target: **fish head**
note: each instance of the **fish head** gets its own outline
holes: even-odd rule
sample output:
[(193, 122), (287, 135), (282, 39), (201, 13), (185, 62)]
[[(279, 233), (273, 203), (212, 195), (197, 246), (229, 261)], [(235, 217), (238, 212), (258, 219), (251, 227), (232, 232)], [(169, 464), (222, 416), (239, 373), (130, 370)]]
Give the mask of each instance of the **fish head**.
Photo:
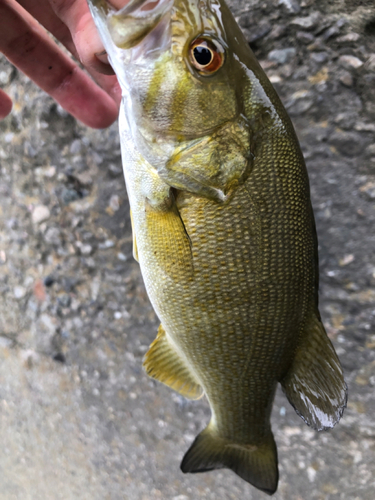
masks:
[[(200, 171), (194, 176), (203, 179), (206, 184), (214, 183), (221, 193), (212, 195), (217, 199), (225, 199), (224, 191), (220, 186), (244, 176), (251, 158), (251, 126), (248, 119), (248, 104), (256, 106), (254, 86), (261, 90), (258, 101), (262, 101), (262, 86), (257, 84), (259, 75), (264, 74), (252, 53), (241, 31), (223, 0), (132, 0), (120, 10), (115, 10), (104, 0), (88, 0), (90, 8), (122, 90), (125, 113), (132, 132), (133, 141), (148, 161), (165, 177), (170, 174), (175, 164), (198, 163)], [(179, 189), (184, 187), (169, 177), (168, 182)], [(254, 108), (250, 114), (255, 115)]]
[(238, 94), (243, 83), (248, 82), (243, 77), (243, 69), (238, 60), (239, 44), (245, 42), (239, 29), (235, 23), (236, 34), (231, 25), (229, 33), (223, 14), (223, 6), (220, 0), (133, 0), (117, 12), (103, 0), (89, 0), (92, 11), (100, 31), (111, 63), (119, 79), (123, 94), (129, 96), (132, 102), (132, 114), (138, 126), (152, 130), (154, 134), (179, 138), (203, 136), (210, 133), (223, 123), (233, 120), (240, 112)]

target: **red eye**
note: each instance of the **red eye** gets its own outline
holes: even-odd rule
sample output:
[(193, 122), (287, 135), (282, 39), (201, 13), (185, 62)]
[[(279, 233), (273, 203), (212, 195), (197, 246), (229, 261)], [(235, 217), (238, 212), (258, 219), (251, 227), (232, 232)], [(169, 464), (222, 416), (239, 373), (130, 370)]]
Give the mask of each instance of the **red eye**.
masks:
[(216, 42), (211, 41), (204, 38), (197, 38), (190, 44), (189, 54), (191, 63), (201, 74), (211, 74), (215, 72), (223, 65), (224, 59), (224, 49)]

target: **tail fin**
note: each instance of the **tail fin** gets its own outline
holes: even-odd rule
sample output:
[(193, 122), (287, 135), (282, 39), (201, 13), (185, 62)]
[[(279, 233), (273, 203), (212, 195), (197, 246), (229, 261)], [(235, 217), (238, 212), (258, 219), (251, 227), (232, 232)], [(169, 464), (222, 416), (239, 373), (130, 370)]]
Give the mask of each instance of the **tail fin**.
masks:
[(335, 351), (326, 333), (323, 325), (318, 317), (314, 316), (307, 326), (308, 331), (296, 353), (291, 367), (281, 383), (284, 391), (289, 401), (305, 422), (317, 430), (332, 428), (340, 419), (346, 406), (347, 398), (347, 388), (340, 363)]
[(184, 473), (191, 472), (203, 472), (223, 468), (228, 468), (232, 470), (243, 479), (267, 494), (271, 495), (277, 490), (278, 480), (277, 449), (271, 430), (269, 433), (266, 440), (259, 445), (249, 445), (232, 442), (220, 437), (212, 428), (214, 426), (210, 425), (198, 435), (183, 459), (181, 465), (181, 469)]

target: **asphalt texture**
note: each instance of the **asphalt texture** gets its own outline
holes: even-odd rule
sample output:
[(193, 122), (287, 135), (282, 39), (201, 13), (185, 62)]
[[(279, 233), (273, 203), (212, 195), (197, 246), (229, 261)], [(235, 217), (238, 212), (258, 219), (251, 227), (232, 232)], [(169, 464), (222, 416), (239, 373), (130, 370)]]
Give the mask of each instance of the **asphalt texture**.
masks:
[[(147, 297), (137, 264), (133, 259), (128, 204), (121, 168), (117, 123), (105, 131), (89, 130), (74, 120), (1, 57), (0, 62), (0, 86), (15, 99), (12, 113), (0, 126), (0, 500), (195, 500), (264, 499), (268, 497), (226, 470), (186, 476), (178, 469), (181, 459), (198, 432), (206, 426), (210, 414), (206, 400), (190, 402), (148, 378), (141, 369), (142, 358), (156, 334), (158, 322)], [(375, 16), (370, 2), (340, 1), (255, 0), (250, 3), (232, 3), (233, 10), (250, 43), (282, 99), (294, 123), (308, 167), (319, 240), (320, 262), (320, 305), (323, 321), (340, 357), (349, 389), (349, 403), (341, 421), (331, 432), (316, 432), (306, 426), (278, 391), (271, 420), (279, 453), (280, 482), (275, 500), (372, 500), (375, 496), (375, 60)]]

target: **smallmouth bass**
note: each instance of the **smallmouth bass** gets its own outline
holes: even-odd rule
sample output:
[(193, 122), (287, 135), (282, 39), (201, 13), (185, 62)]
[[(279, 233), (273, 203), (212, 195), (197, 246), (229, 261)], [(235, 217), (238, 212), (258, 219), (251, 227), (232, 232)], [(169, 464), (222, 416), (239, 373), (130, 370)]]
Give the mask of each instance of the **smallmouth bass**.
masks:
[(318, 264), (316, 232), (305, 165), (293, 127), (275, 91), (255, 58), (228, 8), (223, 0), (134, 0), (117, 12), (103, 0), (87, 0), (123, 93), (120, 115), (120, 133), (124, 172), (131, 209), (135, 258), (139, 261), (148, 294), (161, 323), (156, 339), (145, 356), (144, 365), (146, 373), (192, 400), (206, 394), (212, 414), (209, 424), (197, 437), (181, 463), (182, 472), (200, 472), (227, 467), (262, 491), (273, 495), (278, 483), (277, 451), (270, 424), (270, 415), (278, 381), (291, 404), (307, 424), (318, 430), (333, 427), (340, 419), (346, 404), (347, 390), (339, 360), (321, 322), (318, 306)]

